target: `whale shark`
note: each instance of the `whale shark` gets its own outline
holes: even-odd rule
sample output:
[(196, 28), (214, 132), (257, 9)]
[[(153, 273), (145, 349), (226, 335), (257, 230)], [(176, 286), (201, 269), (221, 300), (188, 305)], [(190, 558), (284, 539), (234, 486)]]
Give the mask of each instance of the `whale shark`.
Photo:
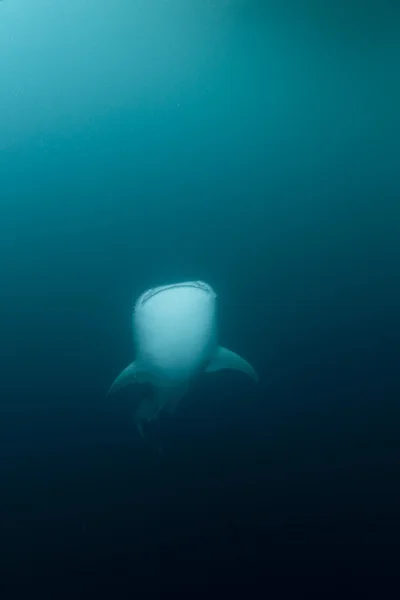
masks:
[(129, 385), (144, 383), (150, 384), (150, 395), (141, 400), (135, 413), (135, 422), (140, 435), (144, 437), (144, 425), (156, 420), (162, 412), (173, 413), (193, 382), (203, 373), (210, 373), (225, 369), (240, 371), (258, 383), (258, 377), (252, 366), (238, 354), (218, 344), (217, 327), (217, 297), (211, 286), (202, 281), (190, 281), (153, 288), (143, 293), (136, 302), (132, 316), (132, 328), (135, 359), (118, 375), (107, 393), (112, 394)]

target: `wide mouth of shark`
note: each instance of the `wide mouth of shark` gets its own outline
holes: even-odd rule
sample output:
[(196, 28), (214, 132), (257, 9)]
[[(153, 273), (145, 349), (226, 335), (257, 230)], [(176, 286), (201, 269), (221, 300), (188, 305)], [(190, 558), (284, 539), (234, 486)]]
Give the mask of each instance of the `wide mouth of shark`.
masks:
[(184, 288), (191, 288), (200, 289), (206, 292), (211, 294), (213, 292), (209, 285), (201, 281), (190, 281), (192, 282), (187, 282), (167, 285), (154, 288), (144, 293), (137, 303), (143, 306), (149, 300), (158, 294), (167, 290), (173, 289)]

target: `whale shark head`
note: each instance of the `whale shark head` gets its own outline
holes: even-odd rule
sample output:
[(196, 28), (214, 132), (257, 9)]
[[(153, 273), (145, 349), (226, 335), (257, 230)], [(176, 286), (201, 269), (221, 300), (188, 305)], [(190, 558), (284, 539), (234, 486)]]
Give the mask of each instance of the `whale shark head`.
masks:
[(126, 367), (115, 380), (108, 393), (114, 392), (132, 383), (150, 382), (152, 389), (151, 396), (142, 401), (137, 410), (135, 418), (138, 429), (142, 434), (142, 423), (155, 420), (162, 411), (173, 412), (193, 380), (203, 372), (212, 372), (224, 369), (232, 369), (240, 371), (257, 381), (257, 375), (251, 365), (238, 355), (217, 344), (216, 294), (209, 285), (201, 281), (190, 281), (153, 288), (142, 294), (136, 302), (132, 317), (133, 337), (136, 354), (136, 360)]
[(158, 287), (145, 292), (136, 303), (133, 315), (133, 334), (137, 363), (147, 375), (147, 380), (164, 385), (174, 385), (189, 381), (204, 368), (216, 345), (216, 295), (210, 286), (201, 281), (194, 281)]

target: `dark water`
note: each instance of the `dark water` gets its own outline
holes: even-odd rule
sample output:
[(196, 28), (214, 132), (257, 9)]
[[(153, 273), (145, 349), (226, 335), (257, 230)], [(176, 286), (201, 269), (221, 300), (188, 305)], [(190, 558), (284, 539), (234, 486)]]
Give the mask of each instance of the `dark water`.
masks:
[[(241, 0), (72, 1), (67, 2), (7, 0), (0, 5), (0, 247), (1, 303), (0, 506), (1, 572), (25, 582), (44, 580), (54, 586), (54, 599), (71, 587), (74, 598), (97, 594), (109, 583), (117, 597), (124, 592), (166, 595), (178, 589), (222, 590), (242, 584), (247, 593), (278, 575), (340, 576), (382, 574), (396, 567), (400, 552), (399, 332), (400, 280), (399, 15), (388, 2), (291, 3), (272, 4)], [(188, 279), (204, 279), (219, 293), (220, 342), (245, 356), (261, 375), (258, 388), (239, 373), (219, 373), (203, 378), (180, 406), (175, 418), (164, 418), (154, 435), (163, 440), (164, 454), (161, 458), (139, 440), (133, 425), (134, 390), (106, 399), (104, 395), (114, 378), (131, 359), (130, 313), (134, 299), (148, 287)]]

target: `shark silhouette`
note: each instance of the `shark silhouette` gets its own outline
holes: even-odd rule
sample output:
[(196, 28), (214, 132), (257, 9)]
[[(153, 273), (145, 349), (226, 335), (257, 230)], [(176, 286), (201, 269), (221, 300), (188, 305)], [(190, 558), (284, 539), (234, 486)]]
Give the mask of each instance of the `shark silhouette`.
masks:
[(136, 426), (143, 438), (143, 424), (154, 421), (164, 410), (172, 414), (192, 383), (204, 372), (208, 373), (224, 369), (232, 369), (243, 372), (257, 383), (258, 377), (251, 365), (237, 354), (217, 344), (216, 294), (209, 285), (201, 281), (191, 281), (153, 288), (140, 296), (135, 305), (132, 318), (134, 344), (136, 351), (136, 360), (127, 366), (114, 381), (108, 393), (113, 393), (130, 384), (141, 383), (149, 383), (151, 388), (150, 396), (141, 401), (135, 413)]

